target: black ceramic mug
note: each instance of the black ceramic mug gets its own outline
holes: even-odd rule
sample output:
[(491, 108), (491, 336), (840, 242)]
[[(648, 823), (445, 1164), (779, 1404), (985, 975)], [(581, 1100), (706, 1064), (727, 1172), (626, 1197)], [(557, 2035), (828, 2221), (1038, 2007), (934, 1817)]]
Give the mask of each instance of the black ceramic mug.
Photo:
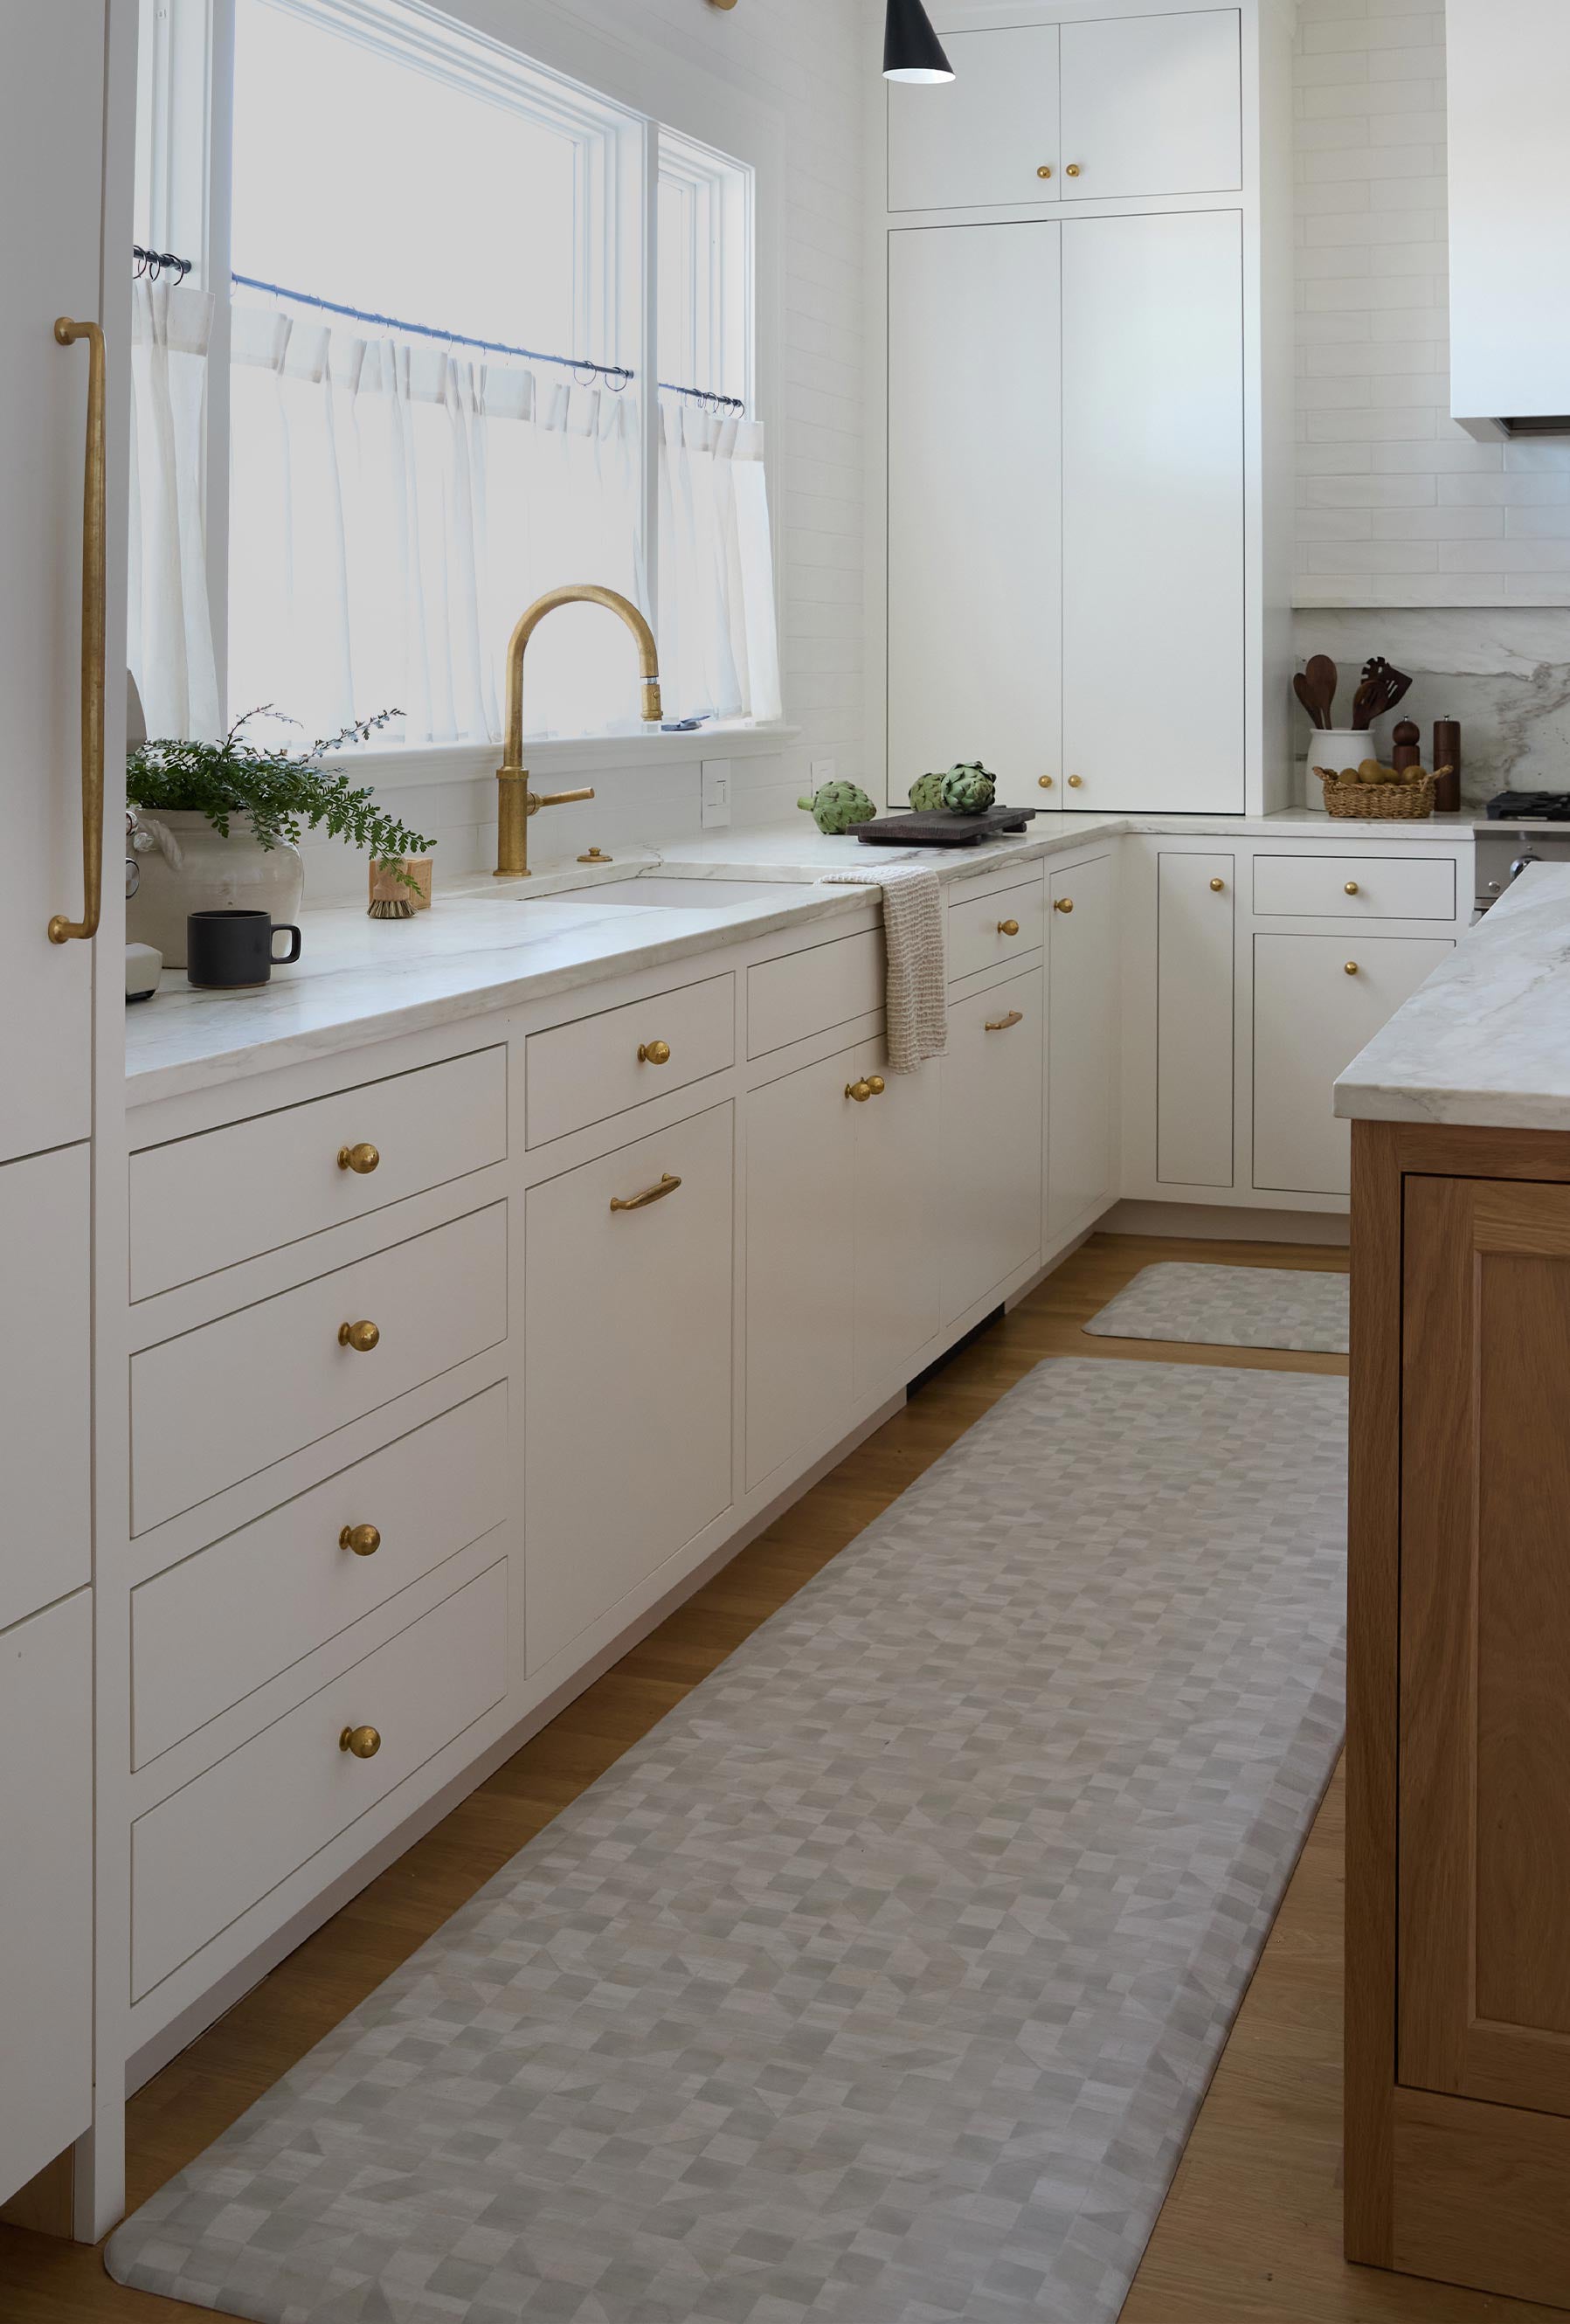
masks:
[[(293, 924), (274, 924), (264, 910), (236, 908), (197, 911), (188, 915), (187, 972), (191, 985), (210, 988), (237, 988), (261, 985), (269, 982), (272, 966), (292, 964), (301, 956), (301, 933)], [(273, 951), (273, 937), (282, 933), (292, 938), (291, 948), (281, 957)]]

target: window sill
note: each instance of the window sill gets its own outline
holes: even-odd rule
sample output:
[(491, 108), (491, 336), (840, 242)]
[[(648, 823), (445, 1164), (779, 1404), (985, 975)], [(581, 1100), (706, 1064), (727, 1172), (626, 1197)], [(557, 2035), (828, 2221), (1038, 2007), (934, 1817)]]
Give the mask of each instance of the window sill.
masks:
[[(799, 736), (800, 727), (783, 722), (766, 724), (709, 724), (688, 733), (630, 733), (524, 742), (523, 758), (531, 774), (544, 779), (691, 763), (703, 760), (748, 758), (778, 754)], [(369, 781), (380, 792), (472, 779), (495, 771), (503, 746), (487, 742), (433, 745), (367, 747), (328, 755), (323, 764)]]

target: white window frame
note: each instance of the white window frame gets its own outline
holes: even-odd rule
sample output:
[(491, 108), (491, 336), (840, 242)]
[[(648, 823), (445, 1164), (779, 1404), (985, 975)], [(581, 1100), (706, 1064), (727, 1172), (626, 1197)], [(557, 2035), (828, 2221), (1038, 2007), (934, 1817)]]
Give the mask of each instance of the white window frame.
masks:
[[(457, 0), (443, 10), (424, 0), (400, 0), (405, 14), (390, 26), (375, 0), (269, 0), (495, 102), (499, 94), (540, 116), (541, 105), (559, 108), (551, 124), (581, 137), (575, 216), (582, 318), (577, 351), (633, 369), (641, 409), (645, 584), (651, 607), (659, 602), (658, 192), (662, 160), (717, 209), (725, 236), (745, 254), (714, 291), (707, 327), (753, 416), (768, 418), (780, 375), (779, 248), (784, 145), (780, 121), (765, 107), (687, 66), (654, 36), (615, 42), (563, 20), (550, 0)], [(152, 171), (138, 177), (138, 222), (160, 246), (193, 259), (192, 281), (217, 293), (210, 355), (205, 492), (210, 599), (221, 709), (227, 706), (228, 351), (235, 0), (143, 0), (139, 96), (153, 124)], [(363, 748), (354, 762), (381, 783), (466, 777), (494, 760), (494, 743)], [(542, 774), (586, 763), (627, 763), (626, 737), (593, 735), (531, 744), (531, 761)], [(798, 729), (780, 723), (716, 722), (703, 733), (723, 735), (731, 752), (775, 750)], [(638, 759), (694, 757), (691, 734), (638, 737)], [(485, 49), (485, 76), (454, 51), (471, 42)], [(771, 505), (777, 505), (774, 449), (764, 453)], [(775, 527), (776, 602), (780, 602), (780, 526)], [(620, 117), (615, 134), (605, 134), (607, 107)]]

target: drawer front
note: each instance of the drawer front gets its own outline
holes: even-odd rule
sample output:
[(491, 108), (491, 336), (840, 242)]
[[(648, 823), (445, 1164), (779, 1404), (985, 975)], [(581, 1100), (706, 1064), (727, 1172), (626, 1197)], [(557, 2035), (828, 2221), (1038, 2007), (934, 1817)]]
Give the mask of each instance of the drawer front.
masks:
[[(135, 1821), (132, 1840), (133, 1999), (139, 1999), (500, 1701), (507, 1686), (507, 1570), (504, 1559), (337, 1679)], [(375, 1756), (364, 1759), (340, 1746), (343, 1730), (373, 1726), (382, 1738)]]
[(131, 1594), (134, 1766), (147, 1763), (503, 1522), (506, 1510), (507, 1389), (500, 1383), (143, 1584)]
[(942, 1062), (943, 1306), (946, 1320), (954, 1320), (1029, 1259), (1040, 1247), (1042, 1223), (1043, 1069), (1046, 1043), (1043, 973), (1039, 968), (949, 1006), (949, 1048)]
[(531, 1149), (729, 1067), (734, 1063), (734, 978), (727, 974), (531, 1036), (526, 1045), (527, 1144)]
[(1039, 877), (1034, 882), (975, 899), (962, 899), (949, 906), (947, 913), (947, 977), (955, 982), (983, 969), (1002, 964), (1040, 947), (1043, 941), (1044, 907), (1042, 883)]
[[(133, 1530), (142, 1533), (502, 1341), (506, 1334), (506, 1204), (502, 1202), (137, 1354), (131, 1362)], [(365, 1352), (339, 1342), (342, 1326), (374, 1323), (379, 1340)]]
[(1452, 859), (1433, 860), (1341, 856), (1259, 855), (1254, 862), (1254, 910), (1259, 915), (1347, 918), (1455, 919), (1456, 902), (1455, 864)]
[(506, 1049), (501, 1046), (134, 1154), (130, 1162), (131, 1296), (140, 1300), (345, 1222), (506, 1158)]
[(753, 967), (748, 973), (748, 1056), (754, 1058), (803, 1038), (884, 1009), (885, 954), (882, 931), (871, 931), (840, 939)]

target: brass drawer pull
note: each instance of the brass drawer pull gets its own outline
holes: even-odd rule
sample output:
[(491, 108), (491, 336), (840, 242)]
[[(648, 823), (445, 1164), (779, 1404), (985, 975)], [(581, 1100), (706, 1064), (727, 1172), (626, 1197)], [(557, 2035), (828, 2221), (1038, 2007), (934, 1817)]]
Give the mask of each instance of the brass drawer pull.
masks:
[(381, 1747), (382, 1738), (378, 1730), (372, 1726), (346, 1727), (340, 1731), (339, 1751), (351, 1754), (363, 1761), (374, 1757)]
[(340, 1325), (337, 1336), (339, 1346), (352, 1349), (355, 1352), (369, 1352), (378, 1345), (380, 1337), (379, 1328), (372, 1322), (365, 1320), (351, 1323), (346, 1321)]
[(1359, 974), (1359, 964), (1355, 962), (1350, 961), (1344, 964), (1344, 973), (1351, 977)]
[(997, 923), (997, 932), (1001, 935), (1010, 937), (1017, 936), (1020, 932), (1020, 924), (1018, 920), (1011, 918)]
[(364, 1524), (356, 1526), (342, 1527), (339, 1537), (339, 1547), (361, 1558), (374, 1555), (381, 1545), (382, 1537), (378, 1528), (374, 1525)]
[(1054, 787), (1054, 778), (1049, 775), (1044, 775), (1038, 779), (1039, 788), (1049, 789)]
[(866, 1103), (873, 1093), (869, 1081), (864, 1077), (845, 1085), (845, 1095), (846, 1099), (860, 1103)]
[(872, 1096), (878, 1097), (884, 1093), (887, 1086), (884, 1079), (881, 1074), (874, 1074), (867, 1076), (867, 1086)]
[(1051, 165), (1039, 165), (1037, 171), (1039, 179), (1045, 180), (1049, 180), (1054, 173)]
[(612, 1197), (609, 1207), (613, 1213), (638, 1211), (661, 1200), (676, 1191), (682, 1184), (681, 1176), (664, 1173), (659, 1184), (629, 1198)]
[(1071, 914), (1074, 908), (1073, 899), (1067, 898), (1055, 899), (1054, 908), (1057, 912), (1063, 914)]
[(661, 1039), (651, 1043), (641, 1044), (637, 1053), (639, 1062), (650, 1064), (659, 1066), (668, 1063), (672, 1056), (670, 1045)]
[(1224, 891), (1225, 882), (1222, 877), (1213, 877), (1209, 883), (1211, 890), (1215, 893), (1221, 893)]
[(1067, 778), (1070, 788), (1083, 788), (1083, 778), (1077, 774), (1074, 774)]
[(984, 1029), (988, 1032), (1010, 1029), (1023, 1021), (1023, 1012), (1014, 1009), (1000, 1019), (986, 1021)]
[(1349, 896), (1356, 896), (1360, 891), (1359, 882), (1353, 881), (1349, 881), (1344, 885), (1344, 892)]
[(370, 1143), (360, 1143), (351, 1147), (346, 1146), (340, 1148), (337, 1156), (337, 1166), (340, 1171), (354, 1173), (360, 1176), (367, 1176), (376, 1171), (381, 1158), (378, 1149)]
[(1074, 163), (1067, 165), (1066, 173), (1070, 178), (1077, 179), (1082, 173), (1081, 164)]

